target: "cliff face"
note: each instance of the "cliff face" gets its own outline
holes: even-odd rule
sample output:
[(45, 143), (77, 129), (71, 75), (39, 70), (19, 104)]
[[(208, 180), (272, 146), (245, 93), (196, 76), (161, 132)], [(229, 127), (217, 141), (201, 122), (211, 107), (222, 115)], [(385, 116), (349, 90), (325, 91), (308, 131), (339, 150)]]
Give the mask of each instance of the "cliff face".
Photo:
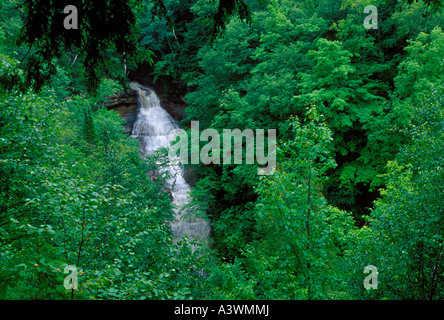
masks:
[(184, 96), (188, 91), (186, 87), (180, 80), (168, 79), (162, 79), (154, 83), (152, 76), (142, 75), (142, 72), (132, 72), (129, 77), (132, 81), (135, 81), (154, 90), (156, 94), (159, 98), (161, 102), (162, 107), (175, 119), (179, 121), (185, 117), (185, 112), (186, 104), (184, 100)]
[(134, 124), (137, 118), (138, 110), (138, 106), (137, 95), (135, 91), (129, 90), (112, 97), (111, 97), (109, 102), (105, 105), (108, 110), (113, 110), (119, 113), (121, 117), (125, 122), (124, 126), (125, 128), (125, 133), (131, 134)]

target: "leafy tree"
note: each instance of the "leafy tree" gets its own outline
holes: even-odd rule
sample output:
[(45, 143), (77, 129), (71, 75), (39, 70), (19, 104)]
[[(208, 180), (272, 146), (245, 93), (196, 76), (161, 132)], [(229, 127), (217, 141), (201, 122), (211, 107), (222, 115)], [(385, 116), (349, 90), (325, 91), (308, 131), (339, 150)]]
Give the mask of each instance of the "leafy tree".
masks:
[[(437, 10), (440, 1), (350, 0), (305, 1), (293, 0), (252, 1), (232, 0), (138, 0), (57, 2), (50, 0), (11, 1), (0, 0), (0, 215), (0, 299), (443, 299), (442, 222), (442, 147), (443, 137), (442, 84), (444, 41), (442, 14)], [(135, 70), (148, 73), (177, 98), (187, 91), (185, 129), (190, 121), (199, 121), (200, 129), (278, 129), (277, 167), (273, 175), (261, 178), (257, 174), (258, 164), (227, 165), (215, 164), (193, 166), (193, 201), (185, 207), (190, 214), (209, 214), (213, 233), (209, 248), (185, 240), (173, 245), (170, 223), (174, 216), (170, 195), (165, 190), (166, 171), (154, 179), (152, 173), (168, 166), (167, 148), (141, 159), (138, 141), (123, 133), (123, 119), (103, 106), (110, 96), (125, 89), (128, 74)], [(376, 265), (380, 274), (378, 290), (364, 290), (362, 283), (366, 265)], [(63, 286), (65, 265), (75, 265), (79, 271), (79, 291), (68, 291)], [(69, 4), (78, 6), (80, 29), (65, 30), (63, 8)], [(378, 7), (378, 30), (363, 28), (364, 6), (371, 4)]]
[[(89, 100), (79, 96), (60, 103), (53, 90), (45, 89), (40, 94), (11, 92), (1, 93), (0, 106), (1, 159), (0, 204), (1, 208), (0, 225), (0, 297), (8, 299), (183, 299), (191, 296), (198, 297), (200, 290), (198, 285), (186, 290), (195, 282), (206, 256), (198, 251), (193, 251), (187, 241), (173, 247), (171, 231), (166, 223), (173, 216), (170, 200), (162, 185), (149, 179), (147, 165), (140, 157), (137, 139), (128, 139), (123, 132), (122, 121), (118, 114), (101, 108), (94, 112), (88, 107), (95, 99)], [(63, 286), (63, 270), (66, 265), (75, 265), (79, 271), (79, 291), (67, 291)], [(88, 105), (87, 121), (91, 124), (85, 137), (83, 127), (85, 105)], [(87, 150), (83, 148), (91, 136), (95, 136), (95, 147)]]
[[(410, 40), (408, 46), (404, 49), (409, 54), (404, 61), (399, 65), (399, 73), (395, 80), (396, 89), (395, 94), (395, 105), (406, 110), (409, 106), (417, 104), (423, 96), (425, 92), (429, 90), (431, 86), (441, 83), (442, 73), (441, 53), (444, 52), (444, 33), (440, 27), (436, 27), (429, 33), (420, 33), (415, 40)], [(406, 116), (409, 117), (411, 113)]]
[(54, 58), (60, 56), (63, 51), (73, 48), (78, 52), (82, 52), (89, 88), (97, 89), (99, 75), (98, 68), (106, 63), (104, 53), (111, 48), (121, 55), (125, 53), (129, 55), (136, 50), (135, 28), (135, 18), (132, 7), (136, 3), (132, 1), (73, 1), (69, 3), (79, 9), (78, 18), (82, 28), (67, 30), (63, 27), (63, 22), (67, 15), (62, 11), (68, 3), (58, 3), (48, 0), (37, 0), (33, 1), (27, 1), (23, 4), (27, 17), (24, 23), (21, 42), (33, 47), (26, 67), (28, 84), (40, 89), (46, 79), (55, 73)]
[[(312, 46), (313, 38), (326, 27), (323, 20), (302, 11), (300, 7), (294, 7), (294, 3), (284, 1), (284, 5), (280, 6), (276, 3), (270, 4), (267, 9), (259, 8), (253, 14), (251, 27), (233, 18), (227, 26), (224, 37), (215, 41), (212, 47), (205, 47), (200, 52), (202, 74), (188, 84), (198, 88), (186, 96), (188, 104), (186, 122), (198, 119), (201, 130), (212, 128), (218, 130), (238, 128), (242, 130), (247, 128), (278, 129), (287, 118), (296, 112), (291, 99), (295, 92), (297, 83), (296, 73), (310, 67), (309, 61), (304, 55)], [(211, 180), (210, 189), (213, 199), (210, 204), (210, 213), (213, 218), (216, 246), (221, 256), (231, 259), (254, 237), (254, 228), (253, 205), (257, 198), (254, 188), (258, 184), (257, 165), (242, 165), (238, 166), (218, 165), (205, 166), (201, 165), (199, 169), (202, 176), (208, 176)]]
[(322, 186), (325, 182), (328, 169), (335, 165), (330, 153), (332, 136), (328, 127), (317, 119), (316, 109), (312, 108), (309, 114), (310, 119), (303, 125), (297, 120), (292, 121), (294, 140), (282, 144), (277, 150), (279, 165), (275, 174), (263, 180), (258, 187), (259, 198), (256, 204), (255, 216), (258, 222), (257, 226), (263, 236), (259, 240), (252, 243), (247, 254), (247, 270), (251, 270), (253, 277), (260, 284), (258, 295), (265, 299), (311, 299), (340, 298), (343, 282), (339, 273), (340, 256), (346, 242), (347, 233), (353, 228), (353, 221), (350, 215), (328, 205), (322, 193)]
[[(30, 0), (20, 5), (15, 9), (24, 8), (26, 17), (21, 34), (20, 42), (28, 46), (30, 51), (25, 68), (27, 77), (27, 86), (32, 86), (38, 90), (56, 73), (55, 59), (61, 56), (64, 51), (71, 51), (74, 55), (73, 64), (80, 53), (84, 68), (88, 92), (95, 92), (100, 82), (99, 79), (102, 74), (101, 69), (111, 70), (114, 65), (119, 65), (121, 70), (118, 75), (120, 77), (127, 63), (134, 66), (134, 62), (140, 62), (147, 61), (150, 56), (138, 54), (138, 38), (139, 34), (136, 22), (136, 13), (144, 7), (141, 0), (105, 0), (101, 1), (81, 0), (62, 3), (49, 0)], [(220, 1), (217, 9), (212, 16), (213, 26), (212, 34), (216, 34), (224, 28), (227, 17), (237, 12), (242, 19), (248, 19), (249, 13), (247, 5), (241, 0), (229, 0), (227, 1)], [(64, 19), (68, 16), (62, 11), (68, 4), (75, 6), (78, 10), (78, 20), (81, 28), (66, 30), (63, 26)], [(153, 0), (151, 10), (154, 16), (167, 16), (167, 9), (163, 0)], [(172, 20), (168, 19), (171, 26)], [(114, 64), (109, 62), (114, 60)]]
[[(440, 9), (443, 7), (443, 3), (442, 0), (424, 0), (424, 2), (427, 6), (431, 6), (434, 10)], [(407, 3), (410, 5), (414, 3), (414, 2), (416, 3), (419, 1), (417, 0), (408, 0), (406, 1), (402, 1)], [(422, 0), (418, 0), (420, 1)]]
[[(294, 97), (299, 108), (310, 103), (318, 104), (318, 111), (325, 116), (330, 129), (334, 132), (334, 143), (335, 157), (340, 167), (335, 172), (330, 183), (330, 189), (337, 184), (341, 187), (348, 189), (354, 189), (359, 184), (381, 184), (374, 181), (381, 172), (387, 160), (386, 158), (380, 158), (380, 148), (373, 150), (368, 142), (367, 134), (378, 115), (383, 114), (382, 103), (382, 98), (376, 95), (377, 84), (363, 74), (358, 74), (358, 70), (351, 62), (352, 53), (345, 49), (340, 42), (320, 39), (317, 45), (317, 50), (310, 51), (308, 55), (313, 58), (314, 66), (311, 72), (300, 74), (301, 80), (301, 94)], [(356, 205), (346, 207), (356, 209)], [(356, 200), (356, 197), (351, 197), (350, 201)]]
[[(394, 299), (414, 299), (424, 300), (443, 299), (442, 234), (442, 198), (440, 189), (443, 183), (442, 164), (443, 119), (442, 106), (442, 89), (432, 89), (429, 96), (425, 96), (421, 104), (414, 107), (415, 113), (412, 128), (408, 131), (413, 143), (402, 148), (395, 161), (389, 163), (388, 182), (381, 199), (377, 201), (375, 209), (372, 213), (368, 228), (357, 234), (355, 241), (357, 250), (348, 252), (354, 269), (353, 287), (358, 297), (374, 297)], [(379, 274), (379, 284), (377, 292), (364, 292), (356, 277), (368, 263), (378, 267)]]

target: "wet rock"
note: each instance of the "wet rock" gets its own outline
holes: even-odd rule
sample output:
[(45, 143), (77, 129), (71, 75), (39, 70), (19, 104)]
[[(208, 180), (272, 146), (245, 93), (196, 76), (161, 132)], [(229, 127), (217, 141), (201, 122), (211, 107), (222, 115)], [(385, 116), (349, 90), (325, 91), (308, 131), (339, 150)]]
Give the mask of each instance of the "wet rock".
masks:
[(107, 103), (105, 103), (105, 107), (109, 110), (113, 110), (119, 113), (121, 117), (125, 122), (124, 126), (125, 128), (125, 133), (131, 134), (135, 121), (136, 121), (138, 112), (139, 112), (138, 107), (137, 95), (135, 91), (131, 90), (127, 90), (112, 97), (109, 97)]

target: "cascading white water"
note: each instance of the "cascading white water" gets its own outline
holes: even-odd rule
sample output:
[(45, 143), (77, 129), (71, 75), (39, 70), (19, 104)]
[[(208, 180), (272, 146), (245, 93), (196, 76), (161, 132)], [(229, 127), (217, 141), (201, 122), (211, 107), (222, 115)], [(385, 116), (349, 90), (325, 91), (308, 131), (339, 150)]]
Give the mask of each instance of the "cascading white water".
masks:
[[(178, 123), (162, 107), (159, 99), (154, 91), (137, 83), (133, 82), (129, 86), (138, 93), (138, 98), (140, 109), (137, 119), (133, 127), (132, 136), (140, 139), (142, 156), (145, 156), (162, 147), (170, 147), (171, 131), (179, 128)], [(183, 177), (183, 168), (179, 165), (172, 165), (167, 168), (170, 178), (166, 181), (167, 187), (170, 191), (173, 199), (172, 202), (175, 214), (174, 219), (171, 223), (171, 227), (174, 237), (174, 244), (185, 235), (190, 240), (197, 238), (200, 242), (209, 239), (210, 227), (208, 221), (200, 217), (195, 217), (186, 214), (186, 210), (182, 210), (183, 206), (189, 203), (190, 199), (190, 187)]]

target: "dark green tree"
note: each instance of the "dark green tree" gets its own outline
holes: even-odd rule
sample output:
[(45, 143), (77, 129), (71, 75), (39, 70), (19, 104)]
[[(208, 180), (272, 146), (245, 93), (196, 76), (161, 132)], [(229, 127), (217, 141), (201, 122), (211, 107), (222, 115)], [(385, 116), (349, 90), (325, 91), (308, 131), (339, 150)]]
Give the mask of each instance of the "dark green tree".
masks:
[(90, 107), (89, 106), (84, 109), (84, 117), (83, 132), (85, 141), (90, 144), (95, 144), (96, 140), (96, 137), (94, 123), (92, 118), (91, 111)]
[[(132, 6), (137, 2), (124, 0), (103, 0), (99, 1), (81, 0), (68, 1), (38, 0), (32, 0), (23, 2), (26, 17), (21, 35), (20, 41), (30, 47), (30, 52), (28, 56), (26, 65), (27, 81), (28, 85), (40, 89), (45, 82), (55, 73), (55, 58), (60, 57), (63, 51), (73, 49), (80, 54), (85, 67), (87, 82), (94, 91), (98, 87), (99, 70), (106, 64), (105, 53), (109, 48), (121, 56), (124, 52), (128, 55), (135, 53), (137, 41), (135, 26), (135, 17)], [(68, 16), (63, 11), (66, 5), (74, 5), (78, 10), (78, 17), (79, 29), (64, 29), (64, 19)]]
[[(85, 76), (88, 90), (94, 92), (98, 87), (100, 77), (103, 71), (110, 68), (108, 52), (115, 55), (119, 61), (121, 72), (124, 72), (124, 61), (141, 57), (137, 54), (139, 33), (136, 22), (136, 11), (141, 9), (142, 0), (102, 0), (98, 1), (86, 0), (60, 1), (50, 0), (29, 0), (16, 7), (25, 9), (25, 18), (19, 42), (29, 46), (29, 52), (27, 56), (25, 68), (27, 77), (27, 86), (31, 86), (38, 90), (56, 73), (55, 59), (61, 56), (63, 52), (73, 50), (76, 61), (79, 54), (85, 69)], [(237, 11), (242, 18), (248, 18), (248, 8), (242, 0), (224, 0), (219, 2), (218, 10), (212, 16), (214, 23), (213, 34), (217, 34), (219, 30), (224, 28), (227, 17)], [(68, 5), (75, 6), (78, 10), (78, 29), (64, 29), (64, 21), (67, 16), (64, 12), (64, 8)], [(156, 16), (166, 16), (167, 10), (162, 0), (153, 0), (152, 13)]]
[(319, 119), (316, 109), (312, 108), (305, 123), (293, 119), (291, 123), (294, 139), (280, 145), (277, 150), (278, 168), (272, 176), (263, 178), (257, 189), (259, 196), (255, 208), (258, 232), (264, 235), (259, 240), (252, 242), (248, 249), (247, 260), (247, 268), (254, 276), (260, 287), (257, 294), (266, 299), (275, 299), (282, 296), (288, 299), (323, 299), (344, 297), (344, 280), (341, 269), (341, 255), (346, 246), (348, 233), (353, 229), (353, 220), (350, 214), (328, 205), (323, 193), (323, 185), (328, 179), (326, 174), (330, 168), (336, 166), (331, 153), (332, 136), (328, 126)]
[[(354, 250), (348, 252), (352, 273), (350, 277), (353, 281), (350, 287), (357, 298), (379, 298), (417, 300), (442, 300), (444, 296), (443, 216), (442, 212), (443, 202), (442, 192), (443, 178), (442, 165), (443, 161), (442, 144), (444, 137), (443, 124), (442, 88), (432, 88), (429, 94), (425, 96), (419, 105), (413, 106), (415, 114), (412, 120), (412, 127), (407, 131), (413, 143), (402, 147), (395, 160), (388, 163), (387, 185), (382, 194), (382, 198), (378, 200), (367, 226), (358, 232), (352, 240)], [(378, 268), (379, 276), (378, 290), (365, 291), (362, 285), (363, 268), (367, 265), (373, 265)]]

